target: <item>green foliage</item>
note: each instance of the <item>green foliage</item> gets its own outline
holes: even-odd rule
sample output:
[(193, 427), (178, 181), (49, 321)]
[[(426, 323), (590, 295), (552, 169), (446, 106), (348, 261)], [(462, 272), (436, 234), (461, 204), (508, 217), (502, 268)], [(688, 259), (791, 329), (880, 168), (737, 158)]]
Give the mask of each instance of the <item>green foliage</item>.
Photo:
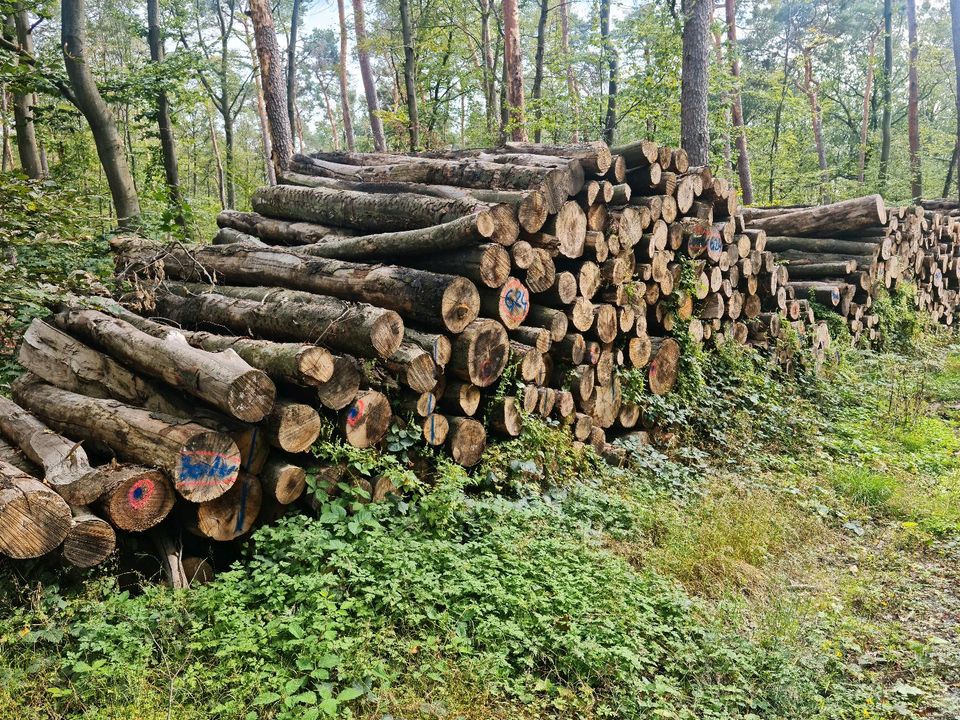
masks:
[(914, 347), (923, 329), (923, 320), (915, 307), (916, 288), (909, 284), (899, 285), (892, 293), (885, 288), (879, 288), (872, 309), (879, 319), (879, 338), (878, 347), (883, 350), (902, 352), (908, 352)]

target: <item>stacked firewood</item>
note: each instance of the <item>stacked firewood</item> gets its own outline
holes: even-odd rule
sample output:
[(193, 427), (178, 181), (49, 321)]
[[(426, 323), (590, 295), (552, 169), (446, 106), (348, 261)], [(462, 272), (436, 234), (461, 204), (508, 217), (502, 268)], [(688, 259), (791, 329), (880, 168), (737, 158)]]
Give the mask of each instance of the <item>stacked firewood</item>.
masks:
[[(295, 157), (281, 184), (255, 191), (252, 212), (224, 211), (212, 246), (162, 245), (131, 237), (114, 242), (119, 275), (135, 288), (121, 299), (76, 298), (27, 330), (18, 357), (28, 373), (14, 384), (0, 421), (0, 433), (12, 441), (3, 456), (20, 466), (0, 465), (7, 496), (0, 495), (0, 534), (9, 521), (21, 528), (0, 549), (13, 557), (32, 557), (60, 547), (70, 562), (89, 565), (109, 554), (115, 530), (142, 531), (160, 524), (214, 540), (232, 540), (284, 512), (303, 492), (309, 472), (335, 491), (345, 483), (362, 486), (375, 501), (395, 490), (389, 478), (358, 478), (345, 466), (320, 464), (307, 453), (320, 438), (363, 448), (382, 444), (393, 426), (415, 428), (425, 441), (467, 467), (478, 463), (489, 435), (515, 438), (531, 413), (569, 426), (576, 441), (591, 444), (611, 460), (623, 456), (609, 441), (645, 426), (640, 406), (624, 401), (624, 377), (653, 394), (669, 393), (677, 381), (682, 342), (770, 342), (782, 331), (779, 312), (786, 307), (784, 280), (761, 230), (745, 228), (735, 192), (706, 168), (690, 168), (685, 152), (644, 141), (612, 149), (601, 142), (562, 147), (516, 143), (495, 149), (412, 155), (334, 153)], [(98, 540), (75, 539), (86, 551), (80, 562), (66, 546), (73, 536)], [(820, 327), (813, 343), (825, 344)]]
[(917, 285), (916, 305), (934, 320), (950, 324), (957, 304), (957, 292), (960, 269), (956, 256), (960, 251), (960, 225), (955, 218), (939, 211), (926, 211), (922, 205), (906, 207), (886, 207), (879, 194), (821, 206), (785, 208), (755, 208), (744, 211), (751, 227), (762, 229), (767, 233), (767, 247), (776, 253), (777, 262), (784, 265), (784, 276), (792, 298), (812, 298), (820, 305), (838, 312), (846, 321), (855, 343), (863, 338), (873, 344), (879, 337), (879, 317), (871, 310), (879, 288), (895, 288), (899, 283), (911, 282)]

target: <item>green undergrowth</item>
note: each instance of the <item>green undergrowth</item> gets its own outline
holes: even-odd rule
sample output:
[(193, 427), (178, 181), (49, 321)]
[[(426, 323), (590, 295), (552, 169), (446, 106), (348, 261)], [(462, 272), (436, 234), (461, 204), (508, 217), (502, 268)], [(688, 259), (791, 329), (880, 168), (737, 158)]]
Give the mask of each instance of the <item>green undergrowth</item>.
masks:
[(351, 449), (326, 439), (314, 449), (319, 459), (345, 461), (360, 477), (389, 476), (404, 492), (379, 505), (366, 504), (364, 491), (346, 481), (335, 498), (322, 494), (316, 512), (292, 514), (254, 534), (241, 559), (209, 584), (178, 592), (150, 583), (131, 590), (110, 567), (79, 576), (42, 566), (0, 565), (0, 717), (47, 718), (690, 718), (895, 718), (928, 716), (941, 686), (927, 646), (912, 639), (889, 613), (910, 596), (899, 584), (913, 561), (960, 530), (960, 408), (960, 358), (943, 338), (923, 333), (906, 354), (880, 354), (834, 349), (817, 374), (812, 359), (800, 359), (784, 372), (762, 356), (731, 346), (690, 356), (678, 391), (662, 398), (647, 397), (634, 376), (623, 382), (648, 419), (672, 433), (672, 441), (656, 446), (627, 441), (628, 466), (614, 469), (589, 449), (572, 443), (566, 428), (529, 418), (520, 438), (491, 445), (471, 474), (422, 449), (414, 435), (396, 427), (388, 439), (389, 454)]

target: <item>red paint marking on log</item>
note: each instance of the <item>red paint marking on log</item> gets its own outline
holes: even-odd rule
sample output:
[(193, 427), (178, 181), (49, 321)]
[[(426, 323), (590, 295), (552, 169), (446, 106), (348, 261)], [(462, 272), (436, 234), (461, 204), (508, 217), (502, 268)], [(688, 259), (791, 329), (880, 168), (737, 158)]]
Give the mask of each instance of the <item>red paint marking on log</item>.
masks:
[(153, 493), (155, 488), (153, 481), (148, 478), (140, 478), (130, 489), (128, 493), (128, 503), (132, 508), (137, 510), (141, 509), (146, 505)]
[(348, 411), (346, 423), (351, 427), (353, 427), (359, 422), (362, 417), (364, 409), (364, 403), (362, 399), (357, 401), (353, 407)]

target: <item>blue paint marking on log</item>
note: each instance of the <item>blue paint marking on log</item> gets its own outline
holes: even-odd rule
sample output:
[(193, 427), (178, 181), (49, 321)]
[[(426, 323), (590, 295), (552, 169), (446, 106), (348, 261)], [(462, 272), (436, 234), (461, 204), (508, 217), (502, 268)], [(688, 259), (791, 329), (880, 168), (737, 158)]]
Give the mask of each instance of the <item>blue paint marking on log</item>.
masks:
[(430, 415), (430, 440), (431, 446), (435, 441), (435, 416), (432, 412)]
[(508, 291), (504, 301), (508, 311), (512, 314), (517, 314), (526, 312), (528, 305), (526, 295), (523, 289), (515, 288)]
[(245, 470), (250, 470), (250, 464), (253, 460), (256, 454), (256, 451), (259, 434), (259, 430), (258, 426), (254, 426), (251, 438), (249, 454), (247, 461), (243, 466)]
[(242, 484), (239, 510), (235, 529), (235, 533), (241, 532), (244, 524), (247, 498), (249, 493), (249, 480), (245, 479)]
[(210, 453), (215, 455), (212, 463), (201, 453), (197, 452), (185, 453), (181, 453), (181, 467), (179, 475), (180, 481), (190, 483), (217, 484), (236, 474), (239, 467), (239, 457), (235, 456), (229, 460), (237, 459), (237, 462), (231, 462), (219, 453)]

